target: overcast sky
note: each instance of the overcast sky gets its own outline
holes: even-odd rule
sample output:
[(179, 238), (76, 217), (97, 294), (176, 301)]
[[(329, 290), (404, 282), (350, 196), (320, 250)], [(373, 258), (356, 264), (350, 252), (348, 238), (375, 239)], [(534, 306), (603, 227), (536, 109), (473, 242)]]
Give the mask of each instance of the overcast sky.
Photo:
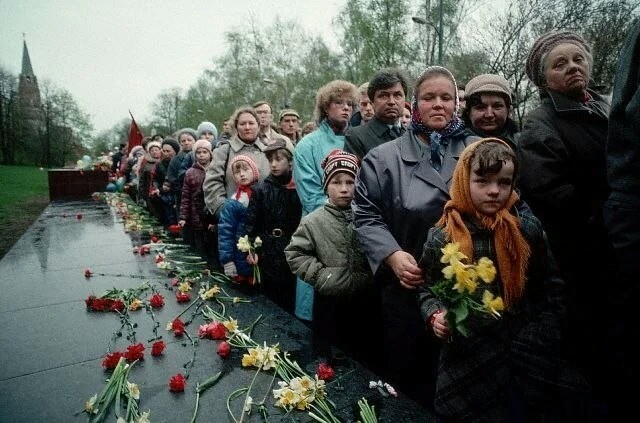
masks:
[(161, 91), (173, 87), (188, 88), (206, 68), (211, 66), (213, 57), (222, 55), (226, 49), (223, 32), (246, 28), (250, 16), (261, 25), (270, 26), (277, 15), (284, 19), (295, 19), (310, 33), (321, 35), (330, 46), (336, 46), (332, 21), (344, 4), (345, 0), (86, 0), (0, 0), (0, 66), (17, 76), (21, 71), (23, 36), (25, 32), (32, 65), (39, 82), (49, 78), (56, 86), (69, 90), (83, 110), (89, 113), (97, 131), (107, 129), (128, 115), (129, 108), (139, 122), (150, 117), (149, 106)]

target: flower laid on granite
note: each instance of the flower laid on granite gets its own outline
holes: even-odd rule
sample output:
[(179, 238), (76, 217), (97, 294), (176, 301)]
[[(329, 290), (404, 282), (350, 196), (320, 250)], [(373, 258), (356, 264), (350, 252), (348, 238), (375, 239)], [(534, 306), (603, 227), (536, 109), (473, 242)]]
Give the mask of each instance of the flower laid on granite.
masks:
[(84, 270), (84, 274), (85, 278), (90, 278), (92, 276), (93, 272), (89, 269), (88, 268)]
[(124, 354), (125, 359), (130, 362), (142, 359), (144, 359), (144, 353), (145, 347), (141, 342), (137, 344), (129, 345), (126, 350)]
[(256, 250), (262, 246), (262, 241), (260, 237), (256, 237), (252, 244), (251, 240), (250, 242), (248, 235), (239, 238), (237, 245), (238, 250), (241, 252), (246, 252), (251, 257), (253, 273), (253, 279), (254, 283), (259, 284), (261, 280), (260, 270), (255, 258)]
[(122, 312), (125, 308), (125, 304), (120, 299), (116, 299), (96, 297), (95, 295), (90, 295), (85, 301), (86, 306), (88, 311), (109, 312), (113, 311), (118, 312)]
[(218, 345), (217, 349), (217, 353), (220, 357), (225, 358), (229, 356), (231, 351), (231, 347), (229, 343), (225, 341), (223, 341)]
[(335, 372), (333, 368), (326, 363), (322, 362), (318, 366), (316, 373), (317, 374), (319, 379), (326, 381), (332, 380), (335, 375)]
[(83, 218), (83, 214), (81, 213), (77, 213), (76, 218), (78, 219), (76, 220), (81, 220)]
[(480, 297), (478, 288), (480, 281), (490, 285), (494, 280), (496, 275), (496, 269), (492, 261), (486, 257), (482, 257), (475, 263), (468, 263), (468, 258), (459, 249), (459, 243), (449, 243), (441, 249), (442, 255), (440, 262), (447, 265), (442, 270), (444, 279), (428, 287), (447, 310), (446, 318), (452, 330), (464, 336), (469, 335), (465, 322), (469, 315), (474, 312), (496, 318), (501, 318), (500, 312), (504, 309), (502, 298), (494, 295), (485, 289)]
[(186, 381), (184, 377), (181, 373), (179, 373), (171, 377), (169, 384), (170, 391), (175, 392), (183, 392), (185, 388), (186, 384)]
[(204, 338), (209, 338), (215, 340), (222, 340), (226, 338), (227, 330), (224, 324), (218, 321), (214, 321), (204, 325), (199, 326), (199, 337)]
[(151, 296), (149, 303), (152, 307), (156, 309), (164, 306), (164, 297), (158, 293), (156, 293)]
[(183, 292), (178, 291), (177, 293), (176, 291), (176, 298), (178, 303), (189, 302), (191, 299), (190, 293), (186, 292), (187, 293)]
[(153, 343), (151, 349), (151, 355), (154, 356), (161, 356), (165, 350), (166, 346), (165, 342), (160, 340)]
[(276, 405), (283, 408), (288, 411), (292, 409), (305, 410), (310, 408), (312, 402), (318, 399), (324, 399), (326, 396), (324, 381), (318, 378), (312, 379), (307, 375), (300, 377), (294, 377), (287, 382), (281, 381), (277, 382), (280, 388), (273, 390), (273, 395), (276, 400)]
[(177, 318), (170, 322), (169, 322), (166, 328), (169, 331), (173, 331), (175, 336), (180, 337), (184, 335), (185, 331), (185, 324), (179, 319)]
[(134, 311), (139, 310), (142, 306), (143, 308), (144, 304), (142, 300), (135, 298), (137, 299), (133, 299), (129, 305), (129, 310)]
[(124, 357), (123, 353), (118, 351), (113, 351), (115, 352), (108, 353), (104, 358), (102, 362), (102, 366), (106, 370), (110, 370), (115, 369), (115, 368), (118, 364), (120, 360), (120, 359)]
[(372, 389), (377, 389), (380, 394), (384, 397), (388, 397), (390, 395), (394, 397), (397, 397), (397, 391), (389, 384), (385, 382), (384, 384), (381, 380), (376, 381), (370, 381), (369, 384), (369, 388)]
[(126, 422), (140, 422), (144, 419), (148, 420), (149, 412), (140, 414), (138, 402), (140, 398), (140, 390), (137, 384), (133, 383), (128, 380), (129, 373), (136, 362), (129, 364), (125, 362), (124, 357), (120, 357), (111, 374), (104, 389), (100, 393), (93, 396), (86, 402), (83, 411), (89, 415), (89, 422), (92, 423), (104, 422), (108, 416), (111, 408), (115, 404), (115, 413), (117, 420), (121, 419)]

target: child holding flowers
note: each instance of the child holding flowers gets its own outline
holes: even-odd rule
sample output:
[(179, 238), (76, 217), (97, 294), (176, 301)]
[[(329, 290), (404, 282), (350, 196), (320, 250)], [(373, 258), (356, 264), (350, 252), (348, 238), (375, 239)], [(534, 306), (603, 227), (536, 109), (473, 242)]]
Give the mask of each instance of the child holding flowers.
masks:
[(235, 155), (229, 163), (237, 188), (236, 192), (226, 200), (221, 209), (218, 227), (218, 242), (220, 262), (222, 263), (225, 275), (229, 276), (234, 282), (247, 284), (251, 286), (255, 283), (251, 266), (247, 262), (247, 254), (240, 251), (237, 245), (240, 238), (245, 232), (245, 223), (248, 204), (253, 192), (252, 187), (259, 178), (258, 168), (254, 160), (247, 155)]
[(376, 349), (369, 345), (377, 339), (381, 323), (374, 318), (380, 305), (377, 293), (373, 286), (373, 278), (365, 256), (361, 250), (354, 231), (351, 204), (355, 188), (355, 178), (359, 168), (359, 159), (355, 155), (334, 149), (322, 162), (323, 176), (323, 187), (328, 199), (324, 206), (304, 217), (285, 250), (286, 259), (292, 271), (314, 287), (313, 327), (314, 343), (320, 355), (329, 354), (330, 346), (335, 345), (369, 365), (375, 359)]
[[(270, 173), (263, 181), (256, 184), (248, 206), (245, 230), (252, 239), (258, 236), (263, 242), (261, 249), (260, 262), (261, 285), (266, 295), (290, 314), (294, 313), (296, 283), (296, 277), (290, 270), (286, 260), (284, 250), (291, 239), (291, 236), (300, 223), (302, 208), (292, 177), (293, 148), (289, 146), (282, 140), (276, 140), (264, 150), (270, 166)], [(259, 255), (254, 255), (256, 262)]]
[[(540, 222), (520, 199), (514, 188), (518, 162), (513, 150), (500, 139), (486, 138), (468, 146), (462, 153), (454, 172), (450, 192), (451, 199), (446, 203), (442, 217), (429, 232), (420, 263), (426, 283), (419, 290), (420, 308), (428, 329), (437, 337), (449, 341), (443, 344), (438, 367), (434, 408), (440, 415), (453, 421), (535, 421), (535, 417), (552, 412), (552, 401), (563, 397), (559, 387), (570, 383), (565, 377), (577, 381), (576, 375), (561, 371), (565, 366), (558, 357), (561, 318), (564, 312), (561, 293), (564, 284), (559, 277)], [(432, 289), (443, 277), (443, 272), (457, 282), (450, 289), (467, 290), (472, 293), (480, 283), (486, 292), (480, 301), (496, 318), (472, 311), (463, 319), (466, 337), (454, 333), (442, 300)], [(477, 266), (467, 265), (467, 259), (479, 261)], [(497, 264), (495, 270), (487, 259)]]

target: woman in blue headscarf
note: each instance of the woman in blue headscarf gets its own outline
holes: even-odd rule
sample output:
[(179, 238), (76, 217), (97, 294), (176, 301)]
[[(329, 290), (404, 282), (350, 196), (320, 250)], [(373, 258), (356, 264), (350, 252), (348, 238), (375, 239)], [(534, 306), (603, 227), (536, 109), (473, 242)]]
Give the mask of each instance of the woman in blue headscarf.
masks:
[(364, 157), (357, 180), (353, 206), (355, 227), (362, 247), (368, 259), (382, 293), (384, 374), (402, 391), (423, 404), (431, 404), (435, 379), (433, 373), (434, 365), (437, 359), (438, 345), (435, 339), (429, 338), (416, 305), (416, 287), (423, 283), (421, 269), (417, 266), (428, 231), (438, 220), (449, 197), (448, 191), (457, 159), (466, 146), (478, 139), (465, 129), (463, 121), (458, 117), (458, 93), (454, 77), (445, 67), (433, 66), (426, 69), (416, 81), (412, 103), (411, 121), (405, 134), (399, 138), (374, 148)]

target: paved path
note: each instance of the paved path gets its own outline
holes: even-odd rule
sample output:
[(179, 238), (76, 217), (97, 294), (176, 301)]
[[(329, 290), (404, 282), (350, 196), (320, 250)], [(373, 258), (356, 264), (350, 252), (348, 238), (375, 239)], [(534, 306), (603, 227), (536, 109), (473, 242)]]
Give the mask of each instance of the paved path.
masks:
[[(156, 267), (152, 256), (132, 255), (132, 239), (111, 209), (104, 202), (53, 202), (0, 262), (0, 321), (3, 325), (0, 334), (0, 422), (86, 422), (87, 415), (75, 415), (94, 393), (100, 392), (108, 375), (100, 366), (112, 336), (121, 327), (116, 313), (91, 313), (86, 310), (84, 299), (91, 294), (99, 295), (114, 287), (122, 289), (139, 286), (143, 280), (137, 278), (108, 276), (83, 277), (85, 267), (97, 273), (139, 275), (146, 277), (166, 299), (166, 305), (155, 313), (167, 347), (163, 357), (151, 357), (147, 341), (152, 335), (151, 319), (142, 310), (132, 316), (139, 326), (136, 331), (137, 341), (146, 344), (145, 359), (134, 366), (129, 379), (139, 384), (141, 390), (140, 411), (151, 410), (151, 422), (189, 422), (195, 406), (195, 384), (223, 370), (224, 375), (218, 384), (201, 396), (198, 422), (230, 422), (226, 407), (226, 397), (236, 389), (248, 386), (255, 372), (240, 366), (243, 351), (235, 349), (226, 361), (216, 354), (217, 341), (201, 340), (196, 349), (196, 358), (185, 392), (177, 394), (169, 392), (168, 381), (171, 376), (184, 370), (182, 365), (192, 359), (194, 348), (184, 339), (174, 338), (163, 326), (187, 306), (177, 303), (166, 285), (169, 280)], [(311, 354), (309, 329), (259, 294), (250, 294), (253, 303), (230, 306), (226, 313), (238, 319), (243, 327), (262, 314), (263, 319), (255, 329), (254, 339), (272, 344), (279, 343), (282, 350), (289, 351), (311, 375), (318, 359)], [(329, 398), (336, 403), (346, 421), (353, 416), (353, 407), (357, 399), (366, 396), (381, 406), (381, 422), (415, 422), (434, 421), (428, 412), (406, 398), (384, 398), (368, 387), (368, 381), (378, 378), (350, 359), (346, 366), (336, 368), (341, 381), (328, 384)], [(310, 421), (306, 413), (295, 412), (283, 418), (281, 409), (270, 408), (270, 421)], [(265, 375), (257, 380), (254, 400), (265, 395), (270, 379)], [(198, 325), (204, 322), (200, 316), (186, 329), (196, 340)], [(118, 338), (116, 349), (124, 350), (129, 343), (123, 338)], [(249, 421), (262, 421), (254, 412)], [(273, 402), (269, 393), (267, 402)], [(107, 421), (116, 421), (112, 415)]]

